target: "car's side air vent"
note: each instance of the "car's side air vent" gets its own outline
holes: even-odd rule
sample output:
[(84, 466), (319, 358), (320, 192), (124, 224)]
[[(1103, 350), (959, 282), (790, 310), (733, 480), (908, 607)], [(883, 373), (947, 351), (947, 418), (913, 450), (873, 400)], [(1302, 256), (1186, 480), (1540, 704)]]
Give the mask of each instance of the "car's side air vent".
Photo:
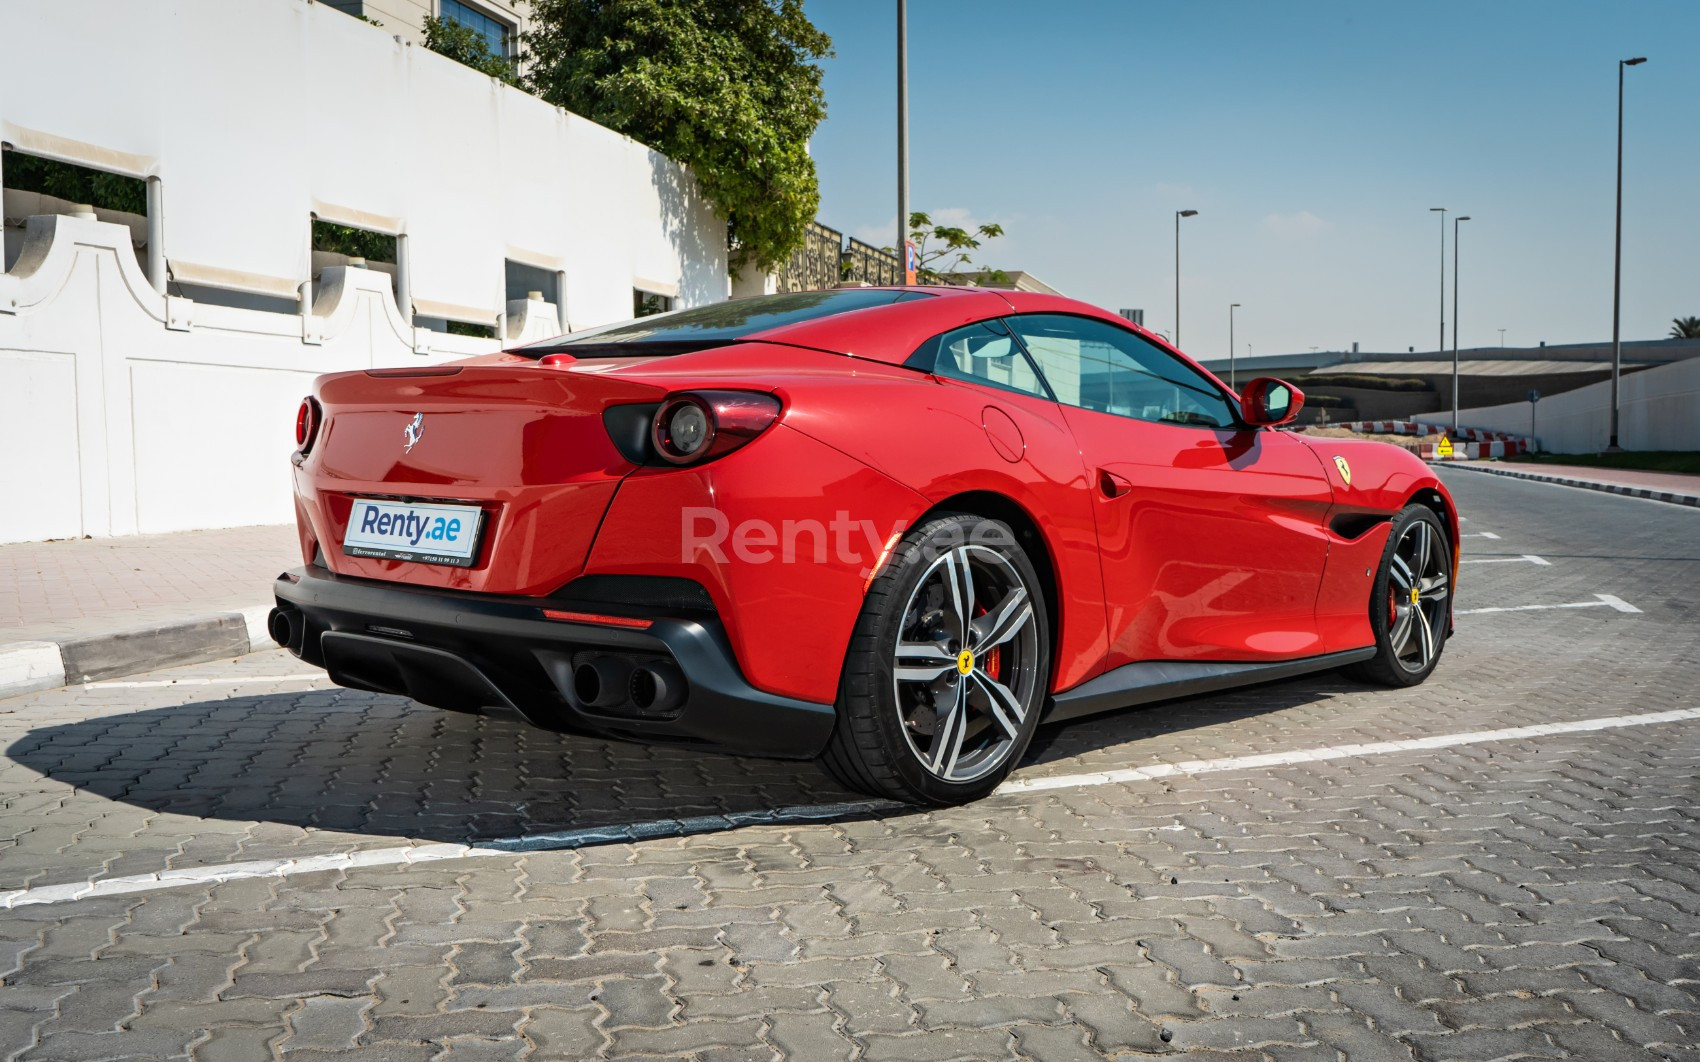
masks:
[(1373, 528), (1390, 520), (1392, 514), (1360, 513), (1346, 513), (1335, 516), (1330, 522), (1330, 529), (1340, 537), (1349, 540), (1354, 540), (1366, 534)]

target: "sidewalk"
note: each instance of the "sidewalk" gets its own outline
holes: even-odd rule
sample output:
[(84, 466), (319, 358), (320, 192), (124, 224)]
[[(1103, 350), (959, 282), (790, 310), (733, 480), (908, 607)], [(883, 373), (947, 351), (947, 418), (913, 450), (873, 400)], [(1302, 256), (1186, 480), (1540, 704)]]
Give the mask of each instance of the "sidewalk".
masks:
[(1588, 489), (1696, 507), (1700, 507), (1700, 475), (1652, 472), (1554, 464), (1494, 463), (1456, 462), (1444, 466)]
[(0, 698), (58, 685), (120, 676), (150, 669), (271, 648), (264, 621), (271, 604), (271, 581), (284, 569), (301, 563), (294, 527), (281, 525), (170, 534), (0, 545)]

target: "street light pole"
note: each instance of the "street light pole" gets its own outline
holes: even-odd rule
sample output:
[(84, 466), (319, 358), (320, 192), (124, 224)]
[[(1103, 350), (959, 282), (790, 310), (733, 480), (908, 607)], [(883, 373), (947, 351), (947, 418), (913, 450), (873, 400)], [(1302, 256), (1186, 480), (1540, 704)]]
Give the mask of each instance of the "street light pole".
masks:
[(1453, 276), (1454, 280), (1453, 303), (1453, 386), (1452, 404), (1454, 437), (1459, 427), (1459, 383), (1460, 369), (1458, 337), (1458, 224), (1472, 219), (1468, 216), (1461, 216), (1454, 219), (1454, 263)]
[(1184, 217), (1192, 217), (1198, 214), (1198, 210), (1189, 209), (1175, 211), (1175, 331), (1174, 345), (1178, 350), (1180, 346), (1180, 220)]
[(1445, 242), (1444, 223), (1446, 219), (1447, 208), (1430, 208), (1430, 212), (1440, 212), (1440, 312), (1439, 335), (1437, 351), (1445, 351), (1445, 264), (1444, 258)]
[(1504, 349), (1505, 343), (1505, 335), (1506, 329), (1498, 329), (1500, 336), (1500, 343), (1501, 349)]
[(1237, 386), (1235, 368), (1234, 323), (1234, 311), (1241, 305), (1236, 303), (1229, 306), (1230, 326), (1230, 388), (1237, 393)]
[(898, 179), (897, 200), (897, 240), (895, 248), (903, 270), (908, 270), (908, 191), (907, 54), (907, 35), (906, 0), (897, 0), (897, 138)]
[(1614, 267), (1613, 346), (1610, 424), (1608, 450), (1615, 451), (1619, 449), (1619, 384), (1621, 361), (1620, 325), (1621, 293), (1622, 180), (1623, 162), (1623, 124), (1624, 68), (1646, 62), (1645, 56), (1619, 61), (1616, 213)]

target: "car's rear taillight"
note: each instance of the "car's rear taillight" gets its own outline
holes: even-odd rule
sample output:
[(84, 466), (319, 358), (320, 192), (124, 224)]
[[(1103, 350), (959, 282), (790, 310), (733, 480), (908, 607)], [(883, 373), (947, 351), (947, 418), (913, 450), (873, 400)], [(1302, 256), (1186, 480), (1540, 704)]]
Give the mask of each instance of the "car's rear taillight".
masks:
[(303, 399), (298, 411), (296, 425), (296, 437), (298, 449), (304, 453), (310, 449), (316, 437), (320, 420), (320, 408), (318, 403), (312, 396)]
[(774, 422), (782, 408), (779, 400), (766, 393), (731, 391), (698, 391), (672, 396), (657, 409), (651, 426), (650, 441), (654, 454), (664, 462), (677, 465), (693, 464), (718, 457), (737, 449), (758, 436)]

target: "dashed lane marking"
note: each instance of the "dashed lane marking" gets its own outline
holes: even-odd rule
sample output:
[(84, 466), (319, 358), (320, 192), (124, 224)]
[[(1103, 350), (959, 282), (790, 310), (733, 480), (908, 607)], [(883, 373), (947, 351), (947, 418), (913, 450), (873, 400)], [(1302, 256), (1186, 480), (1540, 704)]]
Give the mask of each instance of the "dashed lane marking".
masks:
[(1464, 538), (1473, 537), (1478, 537), (1493, 540), (1500, 540), (1501, 536), (1495, 533), (1483, 531), (1485, 532), (1464, 533), (1459, 536)]
[[(71, 902), (83, 899), (256, 878), (283, 878), (304, 874), (572, 849), (597, 845), (670, 838), (735, 829), (746, 826), (825, 822), (860, 814), (918, 810), (891, 801), (867, 800), (836, 804), (793, 806), (770, 810), (620, 824), (498, 840), (476, 845), (441, 843), (369, 849), (307, 857), (222, 864), (19, 889), (0, 894), (0, 909)], [(1013, 778), (1001, 784), (995, 796), (1054, 789), (1131, 783), (1177, 776), (1272, 767), (1646, 725), (1700, 720), (1700, 708), (1665, 711), (1365, 744), (1345, 745), (1258, 755), (1154, 764), (1130, 769), (1037, 778)]]
[(1613, 595), (1595, 594), (1596, 600), (1591, 601), (1554, 604), (1490, 607), (1454, 611), (1456, 616), (1496, 613), (1599, 607), (1609, 607), (1619, 612), (1641, 614), (1642, 610)]

